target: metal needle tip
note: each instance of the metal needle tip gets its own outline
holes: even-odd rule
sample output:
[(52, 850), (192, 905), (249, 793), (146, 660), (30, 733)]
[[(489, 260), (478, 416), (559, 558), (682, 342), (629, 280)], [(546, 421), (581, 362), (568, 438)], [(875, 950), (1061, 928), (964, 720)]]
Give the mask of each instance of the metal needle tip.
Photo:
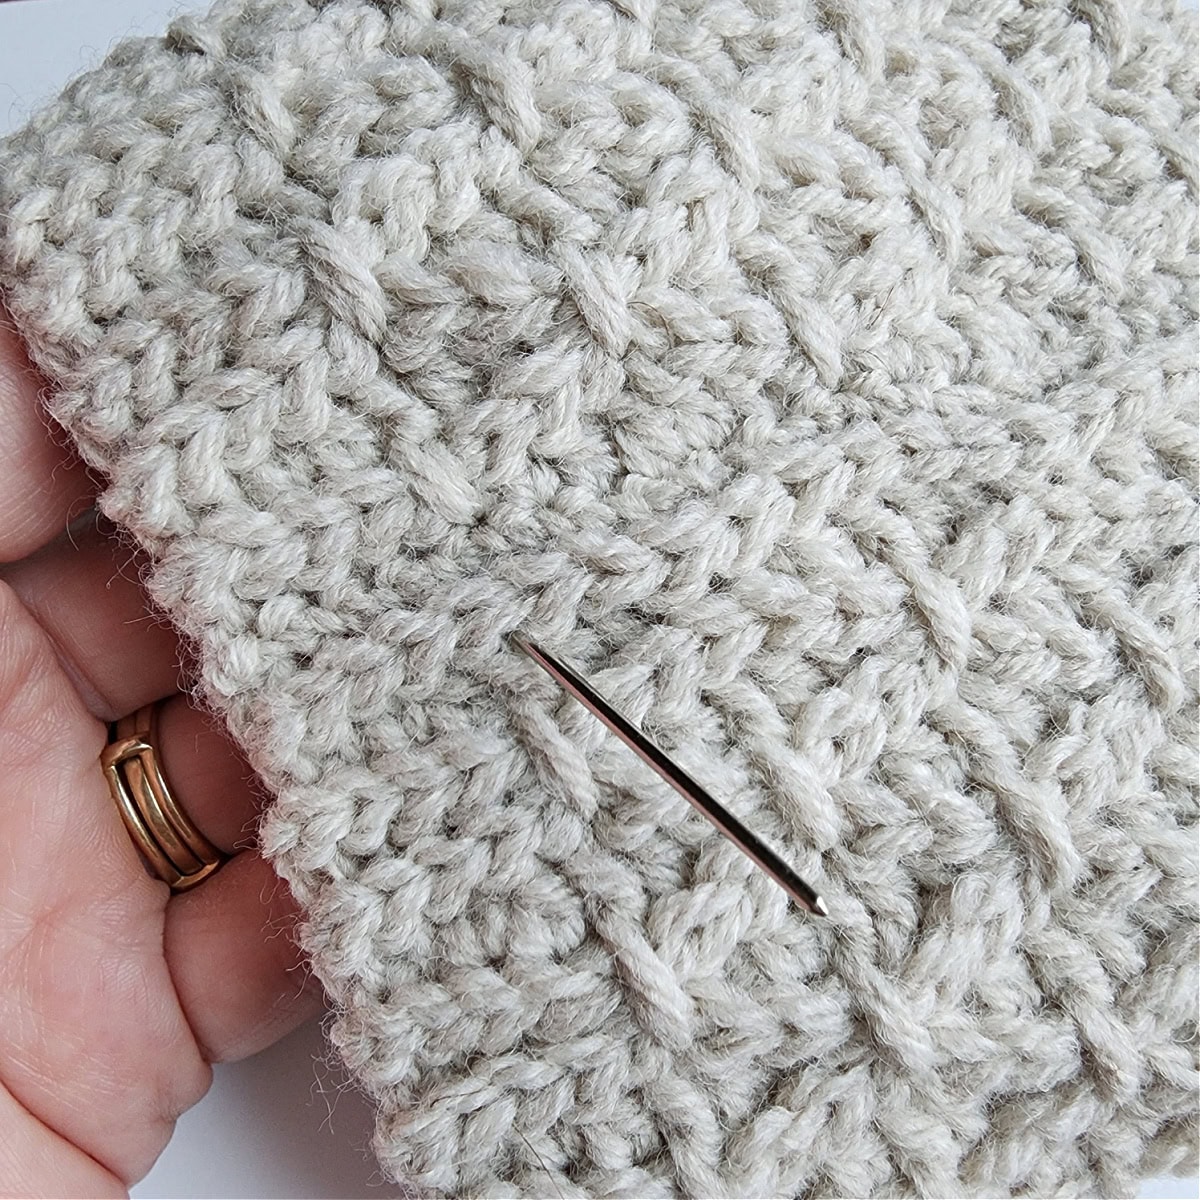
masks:
[(822, 898), (774, 851), (749, 830), (705, 789), (674, 763), (635, 726), (596, 693), (584, 679), (568, 667), (522, 637), (515, 634), (510, 637), (513, 645), (527, 655), (581, 703), (735, 845), (782, 887), (794, 901), (815, 915), (828, 916), (828, 911)]

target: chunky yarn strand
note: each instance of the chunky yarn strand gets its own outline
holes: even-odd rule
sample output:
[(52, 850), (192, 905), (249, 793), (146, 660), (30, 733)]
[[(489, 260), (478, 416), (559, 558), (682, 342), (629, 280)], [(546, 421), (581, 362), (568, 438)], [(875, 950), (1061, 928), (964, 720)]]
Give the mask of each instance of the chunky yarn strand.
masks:
[[(387, 1172), (423, 1194), (562, 1197), (1130, 1195), (1143, 1174), (1197, 1169), (1197, 43), (1194, 19), (1151, 0), (233, 0), (114, 52), (0, 148), (0, 289), (38, 364), (55, 384), (49, 407), (107, 482), (101, 507), (150, 553), (150, 593), (199, 648), (203, 690), (276, 795), (261, 840), (307, 911), (304, 944), (337, 1010), (331, 1040), (378, 1107), (377, 1151)], [(573, 664), (819, 888), (833, 915), (811, 921), (507, 642), (519, 630)]]

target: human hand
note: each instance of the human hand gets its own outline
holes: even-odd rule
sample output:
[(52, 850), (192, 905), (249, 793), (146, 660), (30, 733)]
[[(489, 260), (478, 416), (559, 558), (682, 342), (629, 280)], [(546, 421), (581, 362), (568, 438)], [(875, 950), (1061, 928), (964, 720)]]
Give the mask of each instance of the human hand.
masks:
[[(211, 1082), (211, 1063), (244, 1057), (270, 1044), (320, 1008), (320, 993), (304, 973), (291, 930), (296, 912), (286, 887), (247, 843), (261, 794), (251, 770), (222, 733), (177, 690), (188, 674), (176, 634), (155, 617), (137, 580), (138, 557), (102, 529), (93, 511), (66, 530), (72, 517), (89, 511), (96, 489), (82, 465), (48, 429), (38, 407), (39, 381), (8, 325), (0, 319), (0, 1196), (119, 1196), (149, 1169), (169, 1139), (176, 1118), (201, 1098)], [(159, 713), (160, 762), (177, 798), (202, 833), (233, 858), (195, 890), (177, 895), (148, 873), (120, 818), (99, 765), (109, 722), (168, 695)]]

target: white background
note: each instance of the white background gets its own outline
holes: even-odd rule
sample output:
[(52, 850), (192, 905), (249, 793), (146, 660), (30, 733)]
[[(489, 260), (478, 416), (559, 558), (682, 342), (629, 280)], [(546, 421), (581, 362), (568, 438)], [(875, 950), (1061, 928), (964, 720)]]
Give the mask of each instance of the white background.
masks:
[[(213, 1088), (203, 1102), (181, 1120), (172, 1141), (152, 1173), (133, 1190), (134, 1197), (262, 1198), (401, 1197), (402, 1190), (382, 1182), (368, 1150), (371, 1120), (367, 1106), (336, 1069), (325, 1065), (321, 1031), (315, 1023), (247, 1062), (218, 1068)], [(160, 33), (173, 13), (207, 7), (203, 0), (17, 0), (0, 3), (0, 135), (16, 127), (38, 102), (51, 97), (76, 72), (96, 63), (113, 41), (125, 35)], [(1149, 1180), (1140, 1196), (1165, 1200), (1199, 1200), (1200, 1190), (1195, 1180)]]

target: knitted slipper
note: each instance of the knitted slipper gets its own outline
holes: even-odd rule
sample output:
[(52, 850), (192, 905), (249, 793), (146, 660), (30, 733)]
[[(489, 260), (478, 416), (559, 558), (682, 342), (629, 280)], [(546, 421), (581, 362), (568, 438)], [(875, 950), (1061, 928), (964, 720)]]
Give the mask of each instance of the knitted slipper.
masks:
[[(109, 482), (100, 506), (149, 552), (151, 594), (199, 648), (205, 693), (277, 797), (261, 828), (264, 847), (307, 911), (304, 944), (338, 1011), (332, 1040), (378, 1107), (377, 1151), (388, 1173), (425, 1193), (552, 1196), (1131, 1194), (1143, 1173), (1196, 1168), (1196, 113), (1196, 22), (1132, 0), (408, 0), (233, 0), (152, 40), (125, 42), (0, 150), (0, 287), (35, 360), (56, 386), (50, 409)], [(574, 665), (816, 885), (832, 916), (808, 917), (507, 641), (518, 630)]]

